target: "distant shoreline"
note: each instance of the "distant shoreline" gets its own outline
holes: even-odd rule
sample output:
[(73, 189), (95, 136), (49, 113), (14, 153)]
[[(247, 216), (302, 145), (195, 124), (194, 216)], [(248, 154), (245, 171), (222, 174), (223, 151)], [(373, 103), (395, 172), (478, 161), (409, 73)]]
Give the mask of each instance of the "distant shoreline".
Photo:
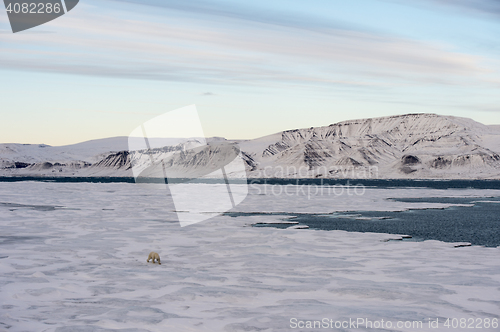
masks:
[[(253, 179), (229, 179), (232, 184), (242, 184), (257, 185), (261, 184), (276, 185), (306, 185), (327, 186), (340, 185), (345, 186), (361, 184), (367, 187), (383, 187), (385, 188), (398, 187), (431, 188), (438, 189), (446, 189), (450, 188), (461, 189), (500, 189), (500, 180), (458, 179), (352, 179), (337, 179), (333, 178), (329, 179), (291, 178), (258, 178)], [(0, 182), (23, 182), (28, 181), (45, 182), (68, 183), (136, 183), (133, 177), (53, 177), (17, 176), (9, 177), (1, 176)], [(205, 179), (169, 178), (168, 183), (184, 183), (221, 184), (225, 183), (223, 179)], [(163, 183), (162, 179), (158, 178), (149, 178), (145, 179), (141, 179), (143, 183)]]

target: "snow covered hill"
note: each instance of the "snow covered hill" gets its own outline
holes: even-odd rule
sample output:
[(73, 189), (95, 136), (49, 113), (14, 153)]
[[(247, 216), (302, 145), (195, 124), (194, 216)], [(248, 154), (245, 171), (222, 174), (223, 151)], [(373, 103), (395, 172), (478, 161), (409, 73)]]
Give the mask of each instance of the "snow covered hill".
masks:
[(500, 126), (487, 126), (466, 118), (428, 114), (409, 114), (396, 116), (346, 121), (322, 127), (289, 130), (253, 140), (241, 141), (230, 141), (220, 138), (206, 139), (208, 145), (200, 146), (200, 141), (195, 138), (188, 140), (171, 139), (168, 145), (148, 151), (127, 151), (127, 137), (117, 137), (58, 147), (44, 145), (0, 144), (0, 176), (36, 175), (53, 176), (132, 176), (132, 166), (146, 169), (151, 160), (167, 166), (167, 174), (180, 177), (184, 175), (211, 176), (209, 171), (228, 162), (228, 158), (241, 151), (240, 155), (246, 166), (245, 172), (229, 165), (226, 170), (229, 177), (279, 178), (427, 178), (500, 179)]
[(412, 178), (500, 178), (500, 130), (494, 127), (481, 124), (470, 119), (432, 114), (410, 114), (406, 115), (346, 121), (323, 127), (291, 130), (255, 140), (242, 143), (240, 148), (249, 154), (265, 177), (351, 177)]

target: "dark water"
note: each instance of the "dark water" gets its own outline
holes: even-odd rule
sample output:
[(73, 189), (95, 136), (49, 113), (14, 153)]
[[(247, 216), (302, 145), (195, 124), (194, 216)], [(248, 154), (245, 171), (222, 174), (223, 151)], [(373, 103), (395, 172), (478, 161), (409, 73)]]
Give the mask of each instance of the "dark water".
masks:
[(50, 182), (73, 183), (85, 182), (90, 183), (135, 183), (134, 178), (130, 177), (41, 177), (23, 176), (21, 177), (0, 177), (0, 182), (18, 182), (27, 181)]
[[(133, 177), (41, 177), (23, 176), (21, 177), (0, 177), (0, 182), (17, 182), (30, 181), (45, 182), (68, 183), (137, 183), (183, 183), (187, 182), (194, 183), (221, 184), (225, 184), (225, 179), (202, 179), (180, 178), (171, 178), (167, 179), (157, 178), (140, 178), (136, 181)], [(245, 184), (247, 181), (243, 179), (230, 179), (231, 183)]]
[[(231, 183), (265, 184), (276, 185), (285, 185), (289, 184), (296, 185), (354, 185), (361, 184), (366, 187), (389, 188), (411, 187), (418, 188), (446, 189), (450, 188), (493, 189), (500, 189), (500, 180), (393, 180), (371, 179), (250, 179), (246, 180), (238, 179), (230, 179)], [(33, 177), (22, 177), (0, 177), (0, 182), (40, 181), (47, 182), (57, 182), (68, 183), (80, 182), (103, 183), (135, 183), (134, 177)], [(166, 182), (173, 183), (185, 182), (187, 181), (199, 183), (224, 183), (222, 179), (170, 179)], [(141, 180), (145, 182), (163, 182), (163, 179), (152, 179), (142, 178)]]
[[(307, 225), (310, 229), (327, 230), (340, 230), (360, 232), (370, 232), (409, 235), (414, 240), (419, 241), (432, 239), (447, 242), (468, 242), (474, 245), (480, 245), (490, 247), (500, 246), (500, 197), (493, 198), (430, 198), (396, 199), (397, 201), (410, 202), (420, 202), (466, 204), (474, 204), (469, 207), (452, 207), (444, 209), (434, 209), (412, 210), (400, 212), (386, 212), (364, 211), (344, 213), (322, 214), (290, 214), (293, 218), (286, 221), (296, 221), (301, 225)], [(271, 227), (286, 228), (292, 226), (288, 224), (258, 224), (253, 227)], [(242, 214), (228, 214), (236, 217)]]
[(324, 185), (349, 185), (354, 186), (360, 184), (366, 187), (387, 188), (397, 188), (406, 187), (421, 188), (444, 189), (448, 189), (452, 188), (459, 189), (500, 189), (500, 180), (409, 180), (405, 179), (397, 180), (369, 179), (249, 179), (248, 183), (276, 185), (285, 185), (289, 184), (296, 185), (315, 185), (319, 186)]

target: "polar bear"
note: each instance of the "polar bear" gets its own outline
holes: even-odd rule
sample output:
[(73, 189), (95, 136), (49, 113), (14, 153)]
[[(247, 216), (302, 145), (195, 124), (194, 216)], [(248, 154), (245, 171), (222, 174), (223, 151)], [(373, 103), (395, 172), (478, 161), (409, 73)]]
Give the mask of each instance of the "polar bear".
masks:
[(148, 256), (147, 261), (148, 263), (151, 259), (154, 264), (156, 259), (156, 261), (157, 261), (160, 266), (161, 264), (160, 258), (159, 254), (153, 251), (151, 252), (150, 252)]

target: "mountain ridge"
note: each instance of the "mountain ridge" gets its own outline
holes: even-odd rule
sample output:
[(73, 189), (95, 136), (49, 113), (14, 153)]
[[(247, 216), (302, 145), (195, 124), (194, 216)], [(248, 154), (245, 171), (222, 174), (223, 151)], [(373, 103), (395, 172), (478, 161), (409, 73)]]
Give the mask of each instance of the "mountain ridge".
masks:
[(241, 150), (240, 157), (246, 165), (246, 172), (228, 170), (229, 177), (272, 178), (343, 178), (348, 177), (438, 179), (446, 178), (469, 179), (500, 179), (500, 131), (496, 125), (488, 126), (467, 118), (426, 113), (409, 114), (365, 119), (348, 120), (324, 126), (287, 130), (255, 139), (241, 141), (218, 138), (207, 139), (208, 146), (214, 147), (197, 151), (194, 160), (187, 160), (184, 152), (190, 143), (185, 140), (172, 140), (172, 145), (150, 151), (147, 158), (139, 151), (126, 151), (126, 137), (96, 140), (60, 147), (52, 147), (45, 145), (32, 145), (0, 144), (0, 176), (132, 176), (132, 166), (147, 162), (152, 158), (157, 161), (169, 160), (169, 166), (177, 169), (178, 173), (201, 174), (200, 169), (214, 163), (221, 158), (223, 149), (216, 148), (214, 144), (233, 145)]

